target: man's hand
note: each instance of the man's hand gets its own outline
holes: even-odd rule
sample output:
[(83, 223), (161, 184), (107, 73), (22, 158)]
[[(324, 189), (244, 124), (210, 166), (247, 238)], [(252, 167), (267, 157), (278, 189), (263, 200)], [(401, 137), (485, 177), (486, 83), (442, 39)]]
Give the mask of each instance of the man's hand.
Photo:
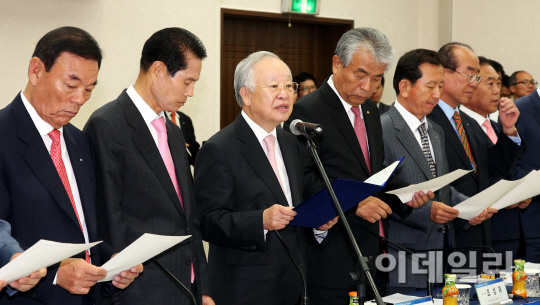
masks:
[(336, 216), (336, 217), (329, 221), (325, 224), (316, 229), (318, 230), (323, 231), (325, 231), (333, 227), (338, 221), (339, 216)]
[[(135, 278), (139, 276), (140, 275), (138, 274), (143, 272), (143, 266), (144, 265), (140, 264), (138, 266), (134, 266), (129, 270), (122, 271), (120, 274), (115, 276), (112, 282), (113, 286), (120, 289), (124, 289), (128, 286), (133, 282)], [(112, 258), (118, 254), (118, 252), (111, 257)]]
[(432, 201), (430, 219), (432, 221), (439, 224), (444, 224), (454, 219), (459, 216), (459, 211), (441, 202), (436, 201)]
[[(11, 287), (20, 291), (23, 292), (27, 291), (31, 289), (45, 276), (47, 272), (47, 268), (43, 268), (28, 276), (12, 282), (10, 284)], [(13, 255), (10, 260), (11, 261), (23, 253), (19, 252)], [(1, 288), (0, 289), (6, 286), (6, 281), (0, 281)]]
[(91, 287), (95, 285), (97, 281), (102, 279), (106, 276), (107, 272), (105, 269), (92, 265), (81, 259), (69, 258), (61, 261), (57, 274), (57, 284), (72, 294), (87, 294)]
[(278, 230), (282, 229), (292, 220), (293, 220), (297, 213), (291, 209), (293, 208), (277, 204), (275, 204), (269, 208), (264, 210), (263, 215), (263, 223), (264, 229), (269, 230)]
[(498, 209), (490, 207), (486, 209), (487, 211), (487, 213), (486, 220), (491, 218), (495, 213), (498, 213)]
[(532, 198), (530, 198), (525, 200), (524, 200), (518, 203), (518, 208), (520, 209), (524, 209), (528, 207), (532, 201)]
[(202, 305), (215, 305), (215, 303), (211, 297), (207, 295), (202, 295)]
[(386, 203), (375, 197), (371, 196), (359, 203), (357, 207), (356, 214), (357, 216), (362, 218), (367, 221), (374, 223), (386, 217), (392, 213), (391, 209)]
[(486, 209), (479, 215), (469, 221), (470, 224), (474, 226), (481, 224), (481, 223), (487, 219), (488, 215), (488, 210)]
[(499, 105), (499, 119), (501, 123), (503, 128), (503, 132), (508, 136), (514, 136), (518, 133), (515, 127), (515, 123), (516, 123), (520, 114), (519, 110), (511, 99), (505, 98), (501, 98)]
[(418, 192), (414, 193), (412, 200), (406, 203), (409, 206), (413, 208), (418, 208), (422, 206), (428, 202), (430, 200), (434, 198), (434, 194), (432, 191), (428, 191), (426, 195), (423, 191)]

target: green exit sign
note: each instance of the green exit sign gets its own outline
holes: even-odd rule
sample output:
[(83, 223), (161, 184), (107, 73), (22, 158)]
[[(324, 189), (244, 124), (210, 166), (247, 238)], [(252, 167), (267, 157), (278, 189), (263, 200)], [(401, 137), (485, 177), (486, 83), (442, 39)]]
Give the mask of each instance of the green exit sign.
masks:
[(282, 12), (286, 13), (309, 14), (315, 15), (319, 14), (320, 0), (282, 0)]

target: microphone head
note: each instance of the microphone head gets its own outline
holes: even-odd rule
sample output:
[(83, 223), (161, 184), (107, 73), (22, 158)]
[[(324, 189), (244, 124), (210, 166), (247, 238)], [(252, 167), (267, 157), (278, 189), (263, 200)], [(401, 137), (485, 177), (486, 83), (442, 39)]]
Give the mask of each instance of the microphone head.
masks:
[(292, 134), (297, 135), (301, 135), (300, 131), (296, 128), (296, 124), (299, 123), (303, 122), (302, 121), (298, 119), (296, 119), (292, 121), (289, 127), (290, 130)]

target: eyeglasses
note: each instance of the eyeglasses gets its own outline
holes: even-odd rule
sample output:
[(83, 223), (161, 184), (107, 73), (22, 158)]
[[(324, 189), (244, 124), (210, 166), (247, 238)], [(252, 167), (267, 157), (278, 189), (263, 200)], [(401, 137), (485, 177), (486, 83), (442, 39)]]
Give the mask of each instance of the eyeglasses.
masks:
[(538, 85), (538, 81), (532, 80), (525, 80), (527, 79), (524, 80), (519, 82), (515, 82), (514, 85), (519, 84), (525, 84), (523, 85), (528, 86), (530, 84), (534, 85), (534, 86)]
[(460, 74), (467, 77), (467, 79), (469, 83), (473, 83), (476, 80), (477, 83), (480, 83), (482, 76), (478, 75), (470, 75), (451, 69), (450, 70)]
[(299, 86), (299, 84), (294, 82), (289, 82), (291, 83), (281, 84), (277, 84), (266, 86), (254, 86), (268, 89), (271, 92), (278, 92), (284, 89), (289, 92), (292, 93), (297, 91)]
[(317, 89), (317, 87), (313, 85), (312, 86), (300, 88), (299, 91), (310, 91), (314, 90), (313, 91)]

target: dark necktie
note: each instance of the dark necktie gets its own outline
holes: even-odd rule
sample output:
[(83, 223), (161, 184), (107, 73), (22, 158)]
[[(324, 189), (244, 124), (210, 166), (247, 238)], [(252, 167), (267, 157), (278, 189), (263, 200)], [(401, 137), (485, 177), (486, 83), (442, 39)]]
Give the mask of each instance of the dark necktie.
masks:
[(421, 138), (422, 150), (425, 156), (430, 169), (433, 176), (436, 179), (437, 175), (436, 165), (432, 156), (432, 153), (430, 148), (428, 136), (426, 130), (425, 124), (423, 122), (418, 128)]

